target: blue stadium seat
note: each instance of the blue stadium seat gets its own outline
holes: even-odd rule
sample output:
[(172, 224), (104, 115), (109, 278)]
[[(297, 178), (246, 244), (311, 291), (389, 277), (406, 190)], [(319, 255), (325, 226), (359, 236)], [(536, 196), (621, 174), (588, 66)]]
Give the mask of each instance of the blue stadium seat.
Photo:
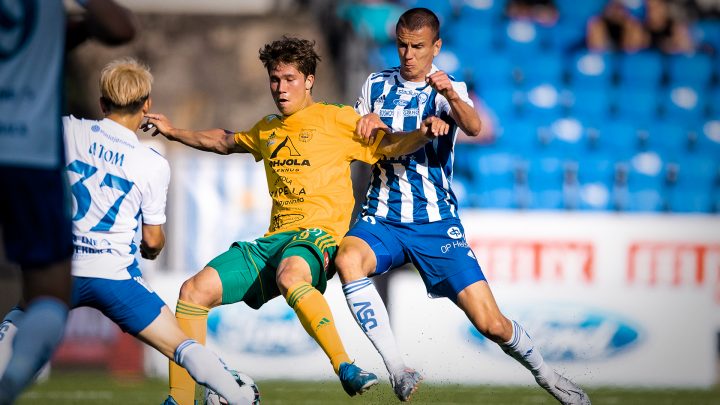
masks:
[(370, 63), (374, 66), (374, 70), (385, 69), (392, 67), (400, 66), (400, 64), (397, 47), (394, 43), (379, 46), (374, 50), (370, 56)]
[(549, 126), (550, 138), (547, 147), (563, 157), (578, 159), (583, 154), (589, 151), (589, 144), (586, 138), (586, 132), (582, 122), (572, 117), (564, 117), (556, 120)]
[(423, 7), (432, 10), (437, 16), (440, 21), (441, 26), (449, 24), (453, 17), (455, 11), (454, 8), (454, 2), (448, 1), (419, 0), (418, 0), (402, 0), (408, 9), (415, 7)]
[(565, 170), (564, 160), (561, 157), (550, 154), (540, 154), (529, 157), (527, 175), (528, 181), (528, 185), (531, 195), (530, 204), (529, 208), (555, 210), (564, 208), (563, 189)]
[(475, 180), (474, 187), (478, 191), (479, 197), (479, 203), (481, 207), (492, 208), (517, 208), (517, 203), (514, 191), (516, 187), (516, 177), (518, 161), (517, 154), (500, 151), (494, 151), (489, 150), (479, 154), (476, 162), (478, 175)]
[(698, 124), (697, 129), (694, 133), (695, 140), (694, 151), (710, 156), (720, 162), (720, 119), (714, 119)]
[(510, 86), (514, 85), (513, 64), (508, 57), (503, 54), (481, 53), (465, 54), (464, 59), (464, 63), (473, 68), (473, 78), (476, 85), (480, 90), (488, 88), (493, 88)]
[[(714, 119), (720, 119), (720, 86), (717, 86), (711, 90), (707, 94), (707, 98), (706, 109), (708, 113), (709, 117), (714, 117)], [(720, 64), (720, 62), (717, 63)]]
[(498, 148), (502, 150), (525, 155), (536, 153), (540, 150), (541, 146), (539, 139), (537, 126), (528, 120), (510, 119), (500, 122), (500, 126), (496, 138), (496, 144)]
[(713, 195), (710, 189), (706, 188), (686, 187), (675, 187), (667, 192), (668, 208), (670, 212), (679, 213), (709, 213), (713, 211)]
[(663, 94), (661, 100), (664, 115), (667, 119), (692, 123), (697, 123), (702, 121), (705, 116), (705, 109), (706, 105), (705, 98), (705, 93), (703, 89), (684, 86), (669, 87)]
[(665, 185), (665, 177), (664, 162), (658, 154), (651, 152), (645, 152), (635, 155), (630, 162), (630, 169), (628, 175), (628, 190), (630, 201), (628, 210), (633, 211), (643, 211), (656, 212), (665, 210), (667, 202), (663, 193)]
[(669, 121), (653, 121), (644, 128), (647, 132), (643, 135), (647, 138), (641, 140), (644, 148), (648, 150), (654, 151), (666, 158), (672, 159), (690, 154), (690, 139), (686, 127), (677, 122)]
[(521, 96), (512, 86), (500, 86), (489, 84), (482, 86), (477, 86), (477, 80), (476, 85), (478, 88), (478, 96), (484, 101), (487, 106), (497, 114), (502, 122), (506, 119), (515, 120), (520, 107), (522, 103)]
[(720, 49), (720, 21), (707, 19), (709, 20), (705, 20), (697, 21), (691, 25), (690, 29), (693, 40), (699, 50), (714, 52), (718, 52)]
[(543, 126), (548, 126), (558, 118), (560, 117), (563, 111), (560, 96), (560, 89), (555, 85), (551, 83), (541, 83), (526, 89), (522, 107), (523, 112), (525, 117), (529, 118), (537, 124)]
[(505, 0), (483, 0), (479, 1), (467, 0), (463, 0), (460, 2), (459, 15), (460, 18), (467, 18), (476, 23), (486, 24), (500, 21), (504, 14), (505, 4)]
[(612, 83), (616, 65), (616, 54), (582, 51), (571, 55), (569, 70), (570, 82), (578, 89), (590, 86), (594, 88), (609, 87)]
[(466, 75), (466, 68), (461, 60), (462, 50), (456, 46), (449, 46), (442, 46), (440, 53), (434, 58), (434, 63), (439, 69), (444, 71), (455, 79), (462, 81), (467, 81), (472, 80), (472, 76)]
[(710, 84), (713, 72), (713, 61), (709, 55), (700, 53), (691, 54), (671, 55), (668, 61), (668, 76), (671, 87), (682, 86), (688, 86), (696, 88), (704, 88)]
[(599, 154), (589, 154), (584, 156), (578, 157), (578, 179), (580, 187), (580, 209), (587, 210), (606, 210), (612, 208), (611, 199), (615, 174), (615, 166), (614, 162), (610, 157)]
[(625, 54), (618, 59), (618, 71), (620, 83), (626, 85), (626, 88), (657, 88), (661, 83), (663, 72), (662, 56), (658, 53), (654, 52), (641, 52), (632, 54)]
[(569, 114), (577, 118), (585, 123), (596, 124), (607, 121), (610, 117), (613, 106), (610, 90), (607, 86), (584, 86), (582, 87), (573, 87), (569, 88), (570, 101)]
[(549, 83), (557, 87), (562, 87), (564, 72), (563, 60), (561, 54), (549, 51), (536, 56), (532, 58), (528, 58), (515, 64), (519, 71), (520, 79), (523, 85), (527, 87), (545, 83)]
[(576, 21), (569, 21), (561, 16), (561, 17), (557, 24), (550, 28), (549, 38), (548, 41), (551, 48), (559, 52), (564, 53), (571, 52), (575, 50), (585, 48), (585, 43), (586, 29), (584, 24)]
[(541, 29), (535, 24), (529, 21), (511, 20), (502, 24), (502, 34), (500, 38), (502, 41), (501, 45), (513, 61), (520, 61), (525, 60), (541, 53), (542, 43), (547, 40), (542, 37), (548, 32)]
[(452, 23), (447, 25), (443, 34), (443, 44), (453, 44), (462, 49), (465, 54), (474, 54), (478, 53), (487, 54), (496, 46), (495, 33), (494, 27), (490, 24), (480, 23), (472, 17), (464, 14), (461, 14), (458, 20)]
[(560, 16), (560, 18), (571, 22), (574, 21), (583, 24), (592, 16), (600, 13), (607, 0), (584, 0), (580, 1), (574, 0), (555, 0)]
[(659, 119), (659, 92), (657, 87), (636, 87), (631, 84), (624, 84), (613, 90), (612, 96), (615, 109), (618, 118), (643, 124)]
[(632, 121), (612, 120), (599, 125), (599, 137), (596, 146), (599, 151), (613, 155), (618, 159), (625, 159), (635, 154), (641, 146), (637, 127)]

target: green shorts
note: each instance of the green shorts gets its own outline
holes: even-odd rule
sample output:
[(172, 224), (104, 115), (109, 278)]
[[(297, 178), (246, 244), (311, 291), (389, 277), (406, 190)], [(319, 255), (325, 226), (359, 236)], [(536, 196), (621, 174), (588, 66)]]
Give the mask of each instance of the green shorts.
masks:
[(234, 242), (228, 250), (213, 259), (206, 265), (215, 269), (219, 275), (223, 286), (222, 304), (230, 304), (243, 301), (252, 308), (258, 309), (266, 302), (280, 294), (276, 281), (276, 270), (283, 258), (300, 255), (309, 265), (312, 276), (312, 285), (323, 294), (326, 288), (327, 280), (333, 276), (335, 272), (333, 261), (337, 248), (334, 238), (318, 227), (304, 230), (284, 232), (260, 238), (250, 242)]

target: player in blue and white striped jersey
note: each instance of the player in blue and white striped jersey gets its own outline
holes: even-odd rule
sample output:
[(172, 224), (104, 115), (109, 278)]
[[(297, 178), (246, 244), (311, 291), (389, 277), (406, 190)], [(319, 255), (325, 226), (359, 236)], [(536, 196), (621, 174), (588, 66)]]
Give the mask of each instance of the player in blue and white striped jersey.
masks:
[(434, 297), (447, 297), (463, 310), (477, 330), (530, 370), (538, 383), (563, 404), (590, 404), (587, 396), (580, 388), (548, 366), (528, 335), (517, 322), (509, 320), (500, 312), (481, 269), (465, 238), (464, 230), (457, 213), (457, 200), (451, 189), (454, 144), (458, 128), (473, 137), (480, 134), (481, 122), (468, 96), (466, 86), (438, 69), (433, 63), (441, 48), (439, 21), (432, 11), (424, 8), (415, 8), (405, 12), (397, 22), (396, 33), (401, 66), (369, 75), (355, 108), (363, 115), (355, 132), (369, 140), (377, 129), (388, 126), (397, 131), (413, 130), (428, 116), (439, 116), (452, 125), (450, 135), (435, 139), (414, 153), (398, 158), (380, 160), (374, 165), (366, 202), (358, 219), (341, 243), (336, 262), (349, 308), (357, 322), (382, 356), (396, 395), (402, 401), (408, 401), (422, 378), (418, 372), (405, 366), (390, 326), (387, 310), (369, 278), (411, 262), (418, 270), (429, 294)]

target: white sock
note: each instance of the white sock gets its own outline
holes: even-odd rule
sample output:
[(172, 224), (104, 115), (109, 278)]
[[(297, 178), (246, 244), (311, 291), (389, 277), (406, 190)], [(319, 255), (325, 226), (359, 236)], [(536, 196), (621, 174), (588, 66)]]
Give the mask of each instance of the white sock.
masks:
[(7, 369), (0, 380), (0, 402), (6, 401), (11, 403), (33, 379), (42, 366), (49, 360), (63, 336), (65, 324), (69, 308), (62, 302), (53, 298), (42, 297), (31, 302), (17, 326), (18, 330), (13, 341), (12, 355), (7, 365)]
[(176, 349), (174, 359), (177, 364), (186, 369), (196, 382), (211, 389), (227, 400), (229, 404), (233, 405), (238, 404), (250, 404), (249, 399), (244, 396), (239, 386), (232, 375), (224, 366), (220, 359), (211, 351), (194, 340), (188, 339), (180, 344)]
[(14, 337), (17, 331), (17, 325), (24, 312), (20, 308), (15, 307), (7, 314), (0, 325), (0, 377), (3, 374), (13, 352), (12, 347)]
[(501, 349), (519, 362), (532, 373), (536, 380), (541, 385), (548, 384), (552, 386), (557, 382), (558, 376), (551, 367), (547, 365), (539, 351), (535, 348), (531, 338), (527, 333), (515, 320), (512, 321), (513, 329), (513, 334), (508, 342), (500, 345)]
[(388, 371), (392, 376), (407, 368), (398, 349), (390, 323), (387, 310), (374, 284), (366, 277), (343, 285), (343, 290), (350, 310), (354, 318), (363, 331), (373, 344), (382, 357)]

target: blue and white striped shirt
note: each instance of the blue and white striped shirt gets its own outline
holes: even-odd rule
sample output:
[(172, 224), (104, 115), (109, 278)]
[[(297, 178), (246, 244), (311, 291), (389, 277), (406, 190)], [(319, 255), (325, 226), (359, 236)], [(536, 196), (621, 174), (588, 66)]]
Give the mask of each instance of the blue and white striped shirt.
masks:
[[(417, 129), (425, 118), (435, 115), (445, 119), (452, 124), (448, 135), (437, 138), (412, 154), (394, 158), (380, 160), (372, 167), (372, 177), (362, 215), (381, 217), (388, 220), (409, 223), (427, 223), (457, 217), (457, 200), (451, 188), (454, 155), (453, 150), (459, 127), (449, 115), (451, 110), (448, 100), (425, 82), (408, 82), (401, 77), (399, 66), (369, 75), (364, 86), (354, 108), (362, 115), (373, 112), (379, 115), (383, 122), (396, 131), (411, 131)], [(454, 89), (465, 103), (474, 106), (468, 96), (466, 84), (450, 77)], [(431, 73), (438, 71), (437, 67), (433, 65)]]

